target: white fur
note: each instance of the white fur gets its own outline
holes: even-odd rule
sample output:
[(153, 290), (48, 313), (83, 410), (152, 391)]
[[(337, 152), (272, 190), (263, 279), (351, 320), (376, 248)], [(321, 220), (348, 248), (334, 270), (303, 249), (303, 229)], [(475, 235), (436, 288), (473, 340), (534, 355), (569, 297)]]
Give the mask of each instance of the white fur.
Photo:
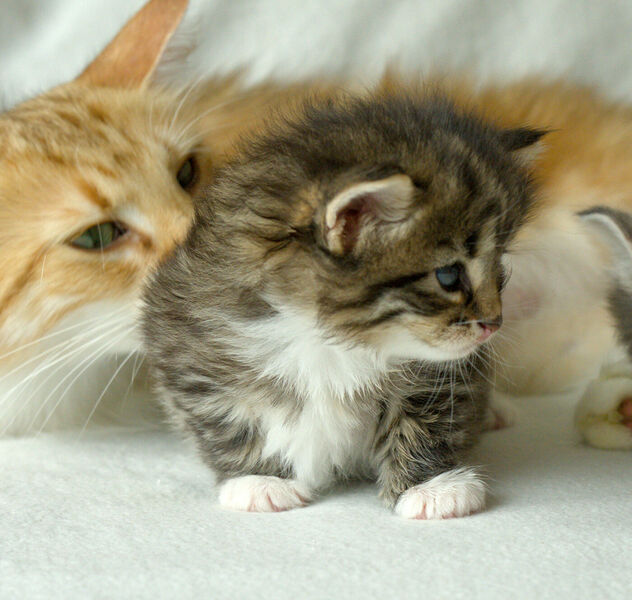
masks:
[(487, 412), (484, 426), (488, 431), (506, 428), (512, 426), (516, 420), (516, 408), (510, 397), (495, 390), (492, 394)]
[[(248, 342), (233, 350), (241, 357), (257, 365), (263, 376), (277, 380), (302, 400), (302, 409), (298, 417), (292, 415), (291, 409), (284, 406), (259, 411), (258, 415), (266, 440), (262, 457), (278, 456), (293, 468), (297, 479), (318, 490), (331, 483), (334, 467), (346, 473), (371, 472), (372, 466), (366, 460), (376, 421), (376, 415), (356, 401), (349, 401), (359, 392), (375, 393), (390, 370), (396, 366), (398, 358), (418, 358), (420, 352), (425, 359), (454, 358), (454, 352), (436, 350), (434, 355), (423, 342), (416, 342), (404, 329), (377, 353), (360, 346), (345, 345), (326, 337), (319, 328), (314, 317), (279, 307), (277, 316), (248, 325), (241, 325), (241, 333), (246, 332)], [(256, 402), (235, 410), (258, 410)]]
[(576, 426), (586, 441), (591, 445), (599, 448), (608, 449), (628, 450), (632, 449), (632, 430), (621, 423), (622, 417), (618, 411), (620, 404), (625, 397), (632, 397), (632, 365), (626, 360), (604, 368), (598, 377), (588, 385), (577, 407), (575, 417)]
[(132, 377), (139, 367), (140, 359), (136, 353), (139, 347), (135, 324), (136, 310), (132, 304), (104, 302), (86, 306), (68, 315), (40, 338), (0, 357), (0, 435), (17, 435), (32, 432), (82, 426), (91, 420), (100, 403), (107, 397), (125, 406), (117, 420), (137, 419), (131, 416), (137, 408), (126, 400)]
[(220, 505), (229, 509), (254, 512), (278, 512), (304, 506), (312, 499), (312, 493), (310, 489), (299, 481), (269, 476), (249, 475), (228, 480), (221, 485), (219, 496)]
[(525, 229), (509, 257), (511, 277), (503, 297), (504, 326), (492, 344), (500, 358), (496, 383), (502, 391), (519, 394), (579, 389), (589, 380), (596, 377), (606, 357), (615, 347), (616, 339), (605, 301), (611, 282), (607, 266), (607, 256), (579, 218), (572, 214), (562, 212), (558, 214), (547, 213), (546, 221)]
[(485, 485), (476, 472), (469, 468), (458, 468), (438, 475), (426, 482), (410, 488), (402, 494), (397, 503), (395, 509), (396, 514), (402, 517), (410, 519), (442, 519), (465, 516), (483, 509), (485, 504)]
[(292, 420), (287, 408), (280, 407), (260, 412), (262, 427), (266, 435), (265, 456), (279, 455), (293, 467), (297, 478), (315, 488), (325, 487), (330, 482), (334, 467), (354, 471), (366, 468), (362, 463), (370, 437), (367, 427), (373, 416), (362, 413), (363, 409), (350, 401), (353, 395), (362, 390), (370, 391), (376, 389), (388, 370), (387, 364), (371, 351), (358, 347), (347, 347), (326, 338), (308, 316), (284, 310), (279, 315), (248, 328), (249, 343), (238, 349), (242, 356), (257, 362), (264, 376), (274, 378), (298, 395), (303, 400), (303, 408), (298, 420)]
[(380, 218), (389, 221), (398, 221), (407, 215), (414, 192), (414, 186), (410, 178), (406, 175), (399, 174), (377, 181), (366, 181), (352, 185), (340, 193), (329, 202), (326, 212), (326, 224), (329, 229), (334, 229), (338, 223), (340, 213), (351, 203), (358, 198), (372, 196), (379, 205), (376, 209)]
[(384, 335), (380, 343), (380, 352), (391, 361), (404, 360), (413, 360), (435, 362), (451, 361), (468, 356), (478, 345), (473, 336), (470, 341), (466, 340), (451, 345), (431, 346), (413, 335), (404, 325), (393, 325)]

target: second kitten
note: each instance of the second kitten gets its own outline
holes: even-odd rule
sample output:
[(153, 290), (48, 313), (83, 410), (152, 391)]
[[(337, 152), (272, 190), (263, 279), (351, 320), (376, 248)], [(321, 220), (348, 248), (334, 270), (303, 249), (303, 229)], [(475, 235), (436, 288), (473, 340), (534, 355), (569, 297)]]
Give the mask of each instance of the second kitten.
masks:
[(500, 131), (458, 110), (439, 97), (414, 97), (396, 93), (365, 99), (342, 99), (305, 106), (297, 118), (276, 123), (272, 131), (251, 142), (208, 191), (186, 243), (159, 270), (147, 293), (143, 325), (148, 355), (156, 371), (160, 390), (173, 420), (193, 437), (201, 454), (223, 482), (219, 502), (233, 509), (275, 512), (304, 505), (338, 477), (369, 476), (377, 478), (381, 497), (405, 518), (431, 519), (466, 515), (484, 507), (484, 486), (478, 474), (464, 462), (464, 452), (475, 442), (482, 427), (488, 395), (486, 361), (478, 351), (501, 325), (502, 253), (532, 206), (531, 190), (520, 152), (538, 140), (542, 133), (524, 129)]

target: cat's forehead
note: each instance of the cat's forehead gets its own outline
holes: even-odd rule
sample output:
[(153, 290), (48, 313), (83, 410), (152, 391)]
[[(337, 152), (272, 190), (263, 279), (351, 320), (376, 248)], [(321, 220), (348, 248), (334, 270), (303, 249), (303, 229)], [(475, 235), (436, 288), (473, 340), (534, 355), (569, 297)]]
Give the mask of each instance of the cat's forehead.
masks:
[(80, 162), (84, 156), (89, 157), (97, 153), (108, 153), (118, 157), (121, 162), (142, 158), (148, 149), (161, 146), (167, 149), (177, 141), (175, 136), (170, 136), (168, 122), (173, 114), (172, 106), (166, 96), (133, 90), (96, 89), (70, 84), (58, 88), (25, 102), (2, 115), (0, 123), (0, 136), (5, 144), (5, 156), (37, 153), (56, 162)]

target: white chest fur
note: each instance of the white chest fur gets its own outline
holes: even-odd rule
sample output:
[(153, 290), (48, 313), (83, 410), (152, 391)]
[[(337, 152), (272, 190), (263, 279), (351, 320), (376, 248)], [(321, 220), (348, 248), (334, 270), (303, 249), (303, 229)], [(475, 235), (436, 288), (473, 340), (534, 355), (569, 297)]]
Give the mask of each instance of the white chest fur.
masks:
[(388, 365), (374, 353), (364, 348), (344, 346), (325, 337), (312, 318), (287, 311), (246, 328), (250, 343), (244, 352), (249, 360), (258, 367), (262, 377), (274, 379), (279, 385), (279, 392), (298, 399), (301, 409), (297, 416), (295, 407), (282, 402), (263, 411), (260, 417), (266, 440), (264, 452), (266, 456), (277, 455), (293, 466), (297, 478), (314, 487), (323, 487), (330, 480), (334, 468), (350, 474), (366, 468), (367, 447), (371, 442), (375, 424), (375, 410), (360, 400), (365, 393), (376, 389), (385, 376)]

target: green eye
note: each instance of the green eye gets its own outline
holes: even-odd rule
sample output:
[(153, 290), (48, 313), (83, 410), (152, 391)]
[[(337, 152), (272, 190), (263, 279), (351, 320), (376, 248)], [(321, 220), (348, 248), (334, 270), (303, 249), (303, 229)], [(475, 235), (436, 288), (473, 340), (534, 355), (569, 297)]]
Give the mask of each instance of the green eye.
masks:
[(198, 165), (195, 157), (191, 156), (181, 165), (177, 173), (176, 177), (179, 184), (185, 191), (189, 191), (192, 186), (197, 182), (198, 174)]
[(89, 250), (103, 250), (109, 246), (127, 232), (126, 228), (115, 222), (105, 222), (93, 226), (87, 229), (69, 242), (73, 247)]

